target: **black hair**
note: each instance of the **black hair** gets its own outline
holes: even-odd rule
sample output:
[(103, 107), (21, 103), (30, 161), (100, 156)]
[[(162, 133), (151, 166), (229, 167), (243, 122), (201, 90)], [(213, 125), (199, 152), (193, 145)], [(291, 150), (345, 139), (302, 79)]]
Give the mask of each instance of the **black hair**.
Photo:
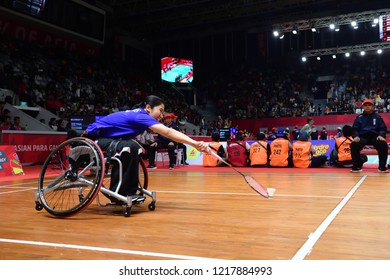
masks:
[(267, 136), (263, 133), (261, 132), (257, 134), (257, 140), (264, 140), (266, 137)]
[(141, 108), (145, 108), (148, 103), (152, 109), (157, 106), (158, 106), (165, 103), (164, 102), (160, 97), (154, 95), (150, 95), (146, 97), (145, 100), (133, 106), (132, 109)]
[(244, 139), (243, 135), (241, 133), (237, 133), (236, 138), (236, 140), (241, 141), (245, 140)]
[(67, 140), (70, 139), (74, 138), (78, 136), (78, 134), (76, 130), (71, 130), (73, 129), (67, 131), (67, 138), (66, 138)]
[(344, 125), (342, 129), (342, 133), (345, 137), (349, 137), (352, 136), (353, 132), (353, 128), (349, 125), (345, 125), (345, 127)]
[(212, 136), (212, 141), (217, 142), (220, 140), (220, 136), (219, 133), (213, 133)]

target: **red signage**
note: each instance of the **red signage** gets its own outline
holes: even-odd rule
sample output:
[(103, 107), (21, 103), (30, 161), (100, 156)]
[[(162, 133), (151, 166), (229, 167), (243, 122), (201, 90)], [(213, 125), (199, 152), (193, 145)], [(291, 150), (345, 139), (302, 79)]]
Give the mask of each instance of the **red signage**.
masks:
[(18, 156), (15, 150), (14, 146), (6, 145), (0, 145), (0, 173), (2, 176), (17, 175), (24, 175), (23, 169)]
[(67, 135), (66, 133), (52, 132), (40, 132), (18, 131), (2, 131), (2, 145), (12, 145), (16, 151), (19, 157), (20, 161), (23, 165), (30, 164), (40, 164), (44, 162), (52, 150), (56, 148), (61, 143), (66, 140)]

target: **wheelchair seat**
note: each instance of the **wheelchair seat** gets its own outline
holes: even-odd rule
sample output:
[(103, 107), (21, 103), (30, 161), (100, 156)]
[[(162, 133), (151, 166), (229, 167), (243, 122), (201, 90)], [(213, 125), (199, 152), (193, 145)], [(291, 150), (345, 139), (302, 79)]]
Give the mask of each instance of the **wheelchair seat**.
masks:
[[(108, 155), (102, 151), (96, 143), (88, 138), (80, 137), (76, 137), (67, 140), (55, 148), (46, 159), (41, 170), (38, 183), (38, 189), (35, 193), (36, 210), (40, 211), (44, 208), (48, 212), (54, 216), (59, 217), (66, 217), (74, 215), (88, 207), (97, 196), (99, 192), (115, 201), (117, 205), (124, 206), (123, 214), (127, 217), (131, 215), (131, 209), (133, 205), (143, 203), (148, 196), (153, 200), (148, 206), (149, 210), (155, 210), (156, 196), (155, 192), (148, 191), (148, 175), (145, 163), (140, 158), (138, 185), (138, 193), (134, 196), (123, 196), (119, 192), (121, 186), (122, 178), (120, 178), (118, 186), (115, 191), (109, 189), (111, 177), (111, 171), (114, 160), (119, 166), (119, 173), (122, 177), (122, 164), (119, 158), (115, 155)], [(99, 205), (104, 206), (110, 205), (110, 203), (103, 205), (98, 201)]]

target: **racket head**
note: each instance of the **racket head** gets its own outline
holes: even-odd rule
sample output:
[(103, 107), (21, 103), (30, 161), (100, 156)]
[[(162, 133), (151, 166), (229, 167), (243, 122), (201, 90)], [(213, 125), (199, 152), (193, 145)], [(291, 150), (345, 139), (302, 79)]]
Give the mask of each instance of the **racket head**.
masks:
[(245, 179), (249, 186), (255, 191), (261, 195), (266, 198), (269, 198), (269, 194), (266, 188), (264, 187), (253, 178), (254, 177), (248, 176), (244, 176)]

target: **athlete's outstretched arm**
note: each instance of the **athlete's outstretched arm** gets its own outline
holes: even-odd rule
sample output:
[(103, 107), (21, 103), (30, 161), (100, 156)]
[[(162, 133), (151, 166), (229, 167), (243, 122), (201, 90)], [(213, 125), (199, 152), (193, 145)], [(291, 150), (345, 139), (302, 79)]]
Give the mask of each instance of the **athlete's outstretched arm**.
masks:
[(197, 141), (193, 139), (182, 133), (181, 132), (171, 128), (169, 128), (162, 124), (157, 124), (149, 127), (151, 130), (176, 142), (183, 143), (190, 145), (194, 147), (198, 150), (200, 151), (204, 151), (207, 149), (208, 145), (202, 141)]

